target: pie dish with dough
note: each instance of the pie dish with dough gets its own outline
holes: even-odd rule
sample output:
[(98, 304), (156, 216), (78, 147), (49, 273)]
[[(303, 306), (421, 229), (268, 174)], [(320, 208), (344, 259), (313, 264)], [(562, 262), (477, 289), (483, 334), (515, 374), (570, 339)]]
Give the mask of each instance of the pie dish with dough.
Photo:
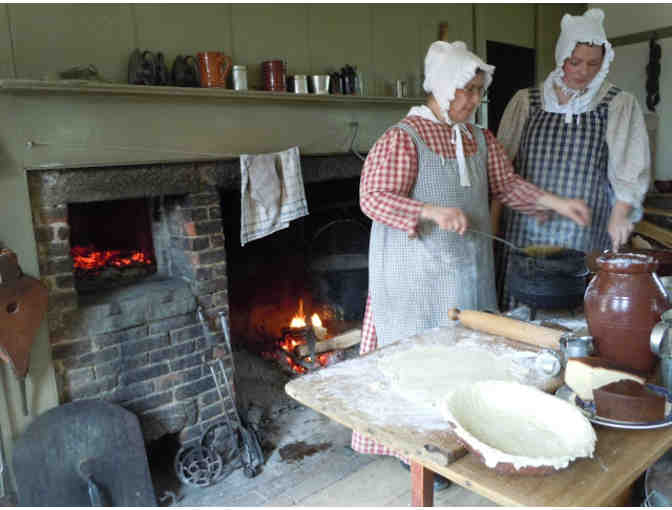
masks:
[(567, 402), (531, 386), (515, 382), (488, 380), (462, 386), (443, 402), (442, 411), (444, 417), (453, 428), (458, 440), (479, 457), (485, 465), (501, 473), (532, 475), (548, 474), (567, 467), (574, 459), (593, 456), (597, 438), (591, 424), (579, 409)]

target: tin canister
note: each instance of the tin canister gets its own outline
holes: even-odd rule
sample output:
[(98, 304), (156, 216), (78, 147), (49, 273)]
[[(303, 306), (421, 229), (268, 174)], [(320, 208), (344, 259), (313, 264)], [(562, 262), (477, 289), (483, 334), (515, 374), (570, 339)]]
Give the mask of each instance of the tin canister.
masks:
[(407, 84), (405, 81), (401, 80), (397, 80), (395, 84), (395, 95), (400, 98), (405, 97), (408, 95), (408, 89)]
[(233, 86), (234, 90), (248, 90), (247, 71), (247, 67), (243, 65), (234, 65), (232, 69), (233, 69)]
[(294, 75), (294, 93), (304, 93), (304, 94), (309, 92), (308, 88), (308, 84), (307, 75)]
[(262, 72), (264, 84), (264, 90), (268, 91), (285, 92), (286, 90), (286, 71), (287, 67), (285, 61), (278, 59), (274, 60), (270, 60), (262, 62)]

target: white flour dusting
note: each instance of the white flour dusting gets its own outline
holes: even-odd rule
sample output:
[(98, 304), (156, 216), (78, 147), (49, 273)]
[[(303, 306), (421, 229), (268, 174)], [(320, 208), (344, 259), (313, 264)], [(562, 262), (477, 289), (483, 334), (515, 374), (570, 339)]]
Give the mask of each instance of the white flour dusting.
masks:
[[(533, 349), (521, 350), (495, 340), (494, 336), (467, 329), (457, 324), (429, 331), (409, 338), (359, 358), (345, 361), (323, 370), (306, 375), (289, 383), (288, 388), (289, 395), (301, 393), (302, 399), (318, 410), (322, 407), (332, 413), (355, 413), (373, 425), (395, 428), (411, 427), (419, 432), (431, 430), (446, 430), (447, 424), (436, 404), (437, 400), (444, 400), (446, 395), (432, 389), (432, 385), (440, 384), (434, 379), (427, 384), (422, 382), (422, 378), (417, 378), (412, 391), (404, 391), (389, 373), (383, 367), (396, 357), (409, 357), (408, 369), (413, 370), (409, 360), (415, 359), (417, 352), (438, 352), (458, 349), (465, 357), (482, 356), (506, 367), (503, 372), (497, 367), (497, 373), (506, 373), (505, 378), (545, 389), (550, 389), (559, 385), (557, 380), (536, 372), (534, 365), (536, 353)], [(463, 374), (469, 373), (464, 367), (454, 367)], [(414, 361), (422, 367), (422, 359)], [(445, 367), (447, 374), (450, 367)]]

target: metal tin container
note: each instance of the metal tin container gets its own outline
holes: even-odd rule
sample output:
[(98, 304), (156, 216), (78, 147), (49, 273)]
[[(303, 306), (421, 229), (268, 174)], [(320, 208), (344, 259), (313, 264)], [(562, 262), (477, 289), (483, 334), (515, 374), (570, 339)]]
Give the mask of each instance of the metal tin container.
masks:
[(247, 67), (243, 65), (234, 65), (232, 69), (233, 69), (233, 86), (234, 90), (248, 90), (247, 71)]
[(568, 335), (560, 338), (559, 342), (563, 349), (565, 358), (565, 362), (569, 358), (584, 357), (589, 356), (594, 352), (593, 337), (591, 336), (576, 336)]
[(330, 75), (314, 75), (310, 76), (312, 92), (319, 95), (328, 95), (329, 91)]
[(396, 80), (395, 87), (395, 93), (396, 97), (400, 98), (405, 97), (408, 95), (408, 89), (407, 84), (405, 81), (401, 80)]
[(294, 93), (308, 93), (308, 84), (307, 75), (294, 75)]

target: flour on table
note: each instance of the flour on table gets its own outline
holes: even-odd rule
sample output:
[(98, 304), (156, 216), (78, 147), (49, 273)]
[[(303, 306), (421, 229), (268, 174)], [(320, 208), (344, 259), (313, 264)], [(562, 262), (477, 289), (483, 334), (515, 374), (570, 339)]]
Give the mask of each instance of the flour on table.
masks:
[(517, 381), (522, 382), (526, 375), (526, 369), (520, 363), (520, 353), (501, 354), (477, 345), (457, 345), (447, 346), (431, 345), (418, 345), (403, 352), (397, 352), (378, 361), (378, 366), (390, 383), (391, 389), (406, 399), (424, 406), (437, 407), (439, 402), (444, 401), (461, 385), (487, 380)]

